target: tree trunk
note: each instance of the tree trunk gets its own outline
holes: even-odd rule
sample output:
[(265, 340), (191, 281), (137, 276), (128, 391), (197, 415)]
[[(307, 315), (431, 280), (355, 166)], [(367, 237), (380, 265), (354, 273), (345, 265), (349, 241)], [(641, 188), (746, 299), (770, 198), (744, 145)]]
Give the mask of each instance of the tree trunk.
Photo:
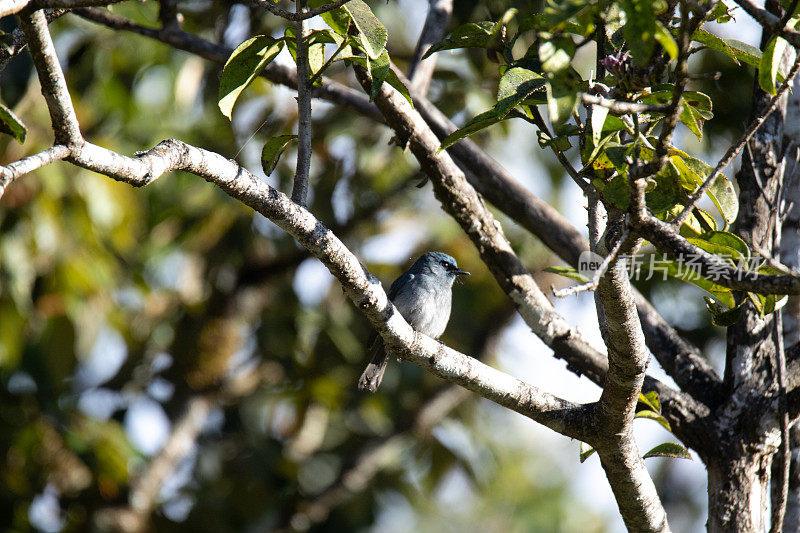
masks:
[(770, 454), (743, 449), (736, 457), (730, 458), (726, 457), (712, 458), (708, 463), (709, 518), (706, 527), (710, 533), (763, 533), (765, 529), (765, 511), (769, 496), (770, 464)]

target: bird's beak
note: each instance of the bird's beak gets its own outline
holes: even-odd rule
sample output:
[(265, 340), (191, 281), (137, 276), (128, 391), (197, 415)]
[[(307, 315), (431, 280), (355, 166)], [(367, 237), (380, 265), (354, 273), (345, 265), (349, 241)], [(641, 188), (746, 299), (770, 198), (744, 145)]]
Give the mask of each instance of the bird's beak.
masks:
[(452, 272), (457, 276), (464, 275), (470, 275), (470, 272), (464, 270), (458, 269), (457, 269)]

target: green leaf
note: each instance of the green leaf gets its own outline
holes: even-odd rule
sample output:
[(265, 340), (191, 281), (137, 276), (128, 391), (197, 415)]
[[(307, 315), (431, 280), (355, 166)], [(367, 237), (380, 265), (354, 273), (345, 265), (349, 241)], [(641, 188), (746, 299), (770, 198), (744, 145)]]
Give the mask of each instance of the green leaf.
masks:
[(759, 49), (741, 41), (734, 39), (720, 38), (703, 29), (697, 29), (691, 39), (705, 45), (711, 49), (725, 54), (738, 64), (741, 62), (755, 67), (759, 67), (761, 62), (762, 54)]
[(21, 144), (23, 144), (26, 138), (27, 132), (27, 128), (15, 114), (7, 107), (0, 102), (0, 131), (11, 135)]
[(539, 91), (544, 92), (545, 88), (545, 79), (540, 75), (528, 69), (520, 67), (512, 67), (505, 72), (501, 78), (498, 86), (497, 101), (495, 108), (499, 117), (504, 118), (508, 113), (512, 109), (526, 99), (533, 93)]
[(710, 11), (706, 14), (705, 19), (709, 21), (713, 20), (721, 24), (726, 23), (733, 19), (728, 7), (724, 2), (717, 2)]
[(657, 28), (657, 20), (656, 15), (666, 9), (666, 3), (660, 0), (622, 0), (619, 5), (626, 12), (626, 20), (623, 30), (626, 42), (637, 65), (644, 66), (649, 61), (656, 38)]
[(751, 252), (745, 241), (738, 236), (732, 233), (723, 231), (712, 231), (701, 234), (699, 238), (707, 242), (722, 245), (732, 249), (740, 253), (743, 259), (749, 259), (751, 256)]
[(732, 308), (728, 308), (720, 304), (713, 298), (704, 296), (706, 307), (712, 316), (712, 324), (721, 327), (729, 327), (735, 324), (738, 320), (742, 313), (743, 305), (740, 304)]
[(771, 294), (766, 296), (764, 308), (764, 315), (770, 314), (777, 310), (782, 308), (788, 301), (788, 296), (784, 295), (779, 295)]
[(691, 132), (695, 134), (698, 140), (702, 140), (702, 127), (703, 123), (701, 118), (698, 113), (689, 106), (683, 105), (679, 119), (682, 123), (688, 127)]
[(729, 309), (736, 305), (730, 289), (715, 283), (711, 280), (704, 278), (699, 272), (699, 265), (695, 263), (687, 262), (680, 264), (676, 261), (666, 261), (660, 261), (660, 265), (654, 265), (651, 270), (654, 275), (662, 275), (665, 273), (670, 276), (692, 284), (710, 293), (719, 301), (725, 304)]
[[(688, 238), (687, 241), (710, 253), (721, 257), (728, 260), (732, 265), (745, 260), (745, 256), (738, 250), (725, 244), (707, 241), (702, 236), (698, 238)], [(711, 232), (714, 233), (721, 233), (719, 232)]]
[(362, 0), (351, 0), (342, 7), (349, 13), (349, 14), (359, 33), (362, 46), (367, 56), (371, 59), (378, 59), (384, 50), (388, 39), (388, 33), (386, 29), (375, 16), (367, 4)]
[(279, 53), (284, 45), (284, 41), (280, 39), (275, 39), (269, 36), (260, 35), (245, 41), (235, 49), (224, 66), (220, 80), (218, 105), (222, 113), (230, 119), (233, 106), (241, 93)]
[(264, 173), (268, 176), (273, 172), (282, 154), (290, 142), (296, 139), (298, 135), (292, 134), (287, 134), (274, 137), (268, 140), (263, 147), (261, 157), (261, 162)]
[(640, 393), (638, 398), (638, 402), (643, 404), (651, 410), (657, 413), (661, 413), (661, 408), (659, 399), (657, 391), (651, 391), (646, 393)]
[(775, 85), (779, 72), (780, 64), (784, 53), (789, 43), (780, 36), (776, 36), (769, 41), (765, 49), (759, 66), (758, 79), (760, 87), (766, 92), (773, 95), (777, 94), (777, 90)]
[(391, 86), (397, 90), (400, 94), (404, 96), (409, 103), (414, 106), (412, 98), (409, 89), (405, 85), (399, 78), (394, 71), (390, 70), (386, 79), (386, 82)]
[(545, 268), (545, 272), (557, 274), (571, 279), (577, 281), (581, 283), (585, 283), (589, 281), (586, 277), (581, 274), (575, 269), (571, 267), (555, 266)]
[(636, 412), (634, 418), (640, 418), (649, 419), (654, 421), (658, 423), (668, 431), (671, 431), (671, 427), (665, 417), (658, 413), (654, 411), (650, 410), (644, 410)]
[(565, 72), (568, 68), (575, 52), (575, 45), (571, 38), (559, 38), (542, 42), (539, 46), (538, 55), (544, 72), (556, 74)]
[(474, 117), (461, 128), (455, 131), (443, 139), (437, 153), (447, 148), (462, 139), (474, 133), (499, 122), (502, 120), (498, 115), (495, 109), (491, 109)]
[[(723, 53), (733, 60), (737, 66), (741, 64), (736, 52), (725, 40), (703, 29), (697, 29), (692, 37), (693, 40), (701, 43), (713, 50)], [(721, 1), (718, 5), (723, 3)]]
[(390, 61), (388, 52), (384, 49), (381, 54), (377, 59), (373, 59), (369, 61), (369, 69), (372, 79), (370, 97), (370, 101), (373, 101), (375, 97), (379, 94), (381, 86), (386, 79), (390, 71)]
[[(342, 36), (346, 36), (350, 20), (348, 12), (342, 7), (326, 12), (320, 15), (325, 22), (333, 31)], [(309, 8), (316, 9), (332, 2), (329, 0), (309, 0)]]
[[(670, 149), (671, 159), (681, 173), (682, 184), (687, 190), (694, 192), (711, 174), (713, 168), (701, 160), (689, 156), (685, 152), (675, 149)], [(707, 193), (727, 223), (732, 223), (737, 217), (739, 206), (738, 197), (729, 179), (721, 173), (714, 181)]]
[[(384, 81), (397, 90), (402, 95), (406, 98), (409, 103), (413, 106), (413, 102), (409, 90), (398, 77), (394, 71), (390, 69), (387, 73)], [(369, 68), (371, 65), (367, 61), (365, 57), (355, 56), (344, 56), (339, 58), (339, 60), (345, 60), (359, 65), (364, 68)]]
[(488, 48), (495, 38), (492, 32), (495, 27), (495, 23), (491, 21), (484, 21), (476, 23), (468, 23), (458, 27), (445, 39), (435, 44), (423, 55), (422, 60), (436, 52), (446, 50), (477, 47), (482, 48)]
[(581, 441), (580, 446), (579, 458), (581, 463), (585, 462), (595, 451), (595, 449), (589, 445)]
[(660, 21), (656, 21), (655, 39), (663, 48), (672, 60), (676, 60), (678, 56), (678, 46), (669, 30), (666, 29)]
[(682, 109), (680, 119), (698, 138), (698, 140), (702, 140), (702, 130), (703, 122), (712, 118), (713, 114), (711, 110), (711, 99), (707, 95), (697, 92), (687, 92), (682, 95), (681, 101)]
[(678, 443), (671, 443), (667, 442), (659, 445), (653, 448), (644, 455), (643, 458), (658, 457), (667, 457), (688, 459), (692, 459), (691, 455), (687, 449)]
[(576, 85), (567, 72), (563, 75), (555, 76), (551, 76), (546, 85), (549, 117), (556, 133), (559, 133), (559, 126), (569, 119), (577, 103), (578, 93)]
[(591, 111), (591, 115), (592, 139), (595, 145), (599, 145), (602, 137), (603, 127), (609, 112), (609, 108), (599, 105), (593, 105)]

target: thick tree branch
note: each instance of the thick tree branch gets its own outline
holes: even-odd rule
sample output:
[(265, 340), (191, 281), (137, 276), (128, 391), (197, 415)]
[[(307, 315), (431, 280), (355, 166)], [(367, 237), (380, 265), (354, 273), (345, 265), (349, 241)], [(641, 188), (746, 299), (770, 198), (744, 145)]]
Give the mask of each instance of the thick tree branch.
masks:
[(47, 26), (47, 22), (44, 11), (38, 10), (33, 12), (23, 13), (20, 17), (22, 28), (28, 41), (31, 55), (36, 68), (50, 115), (56, 144), (70, 145), (79, 144), (83, 142), (77, 119), (63, 73), (60, 67), (54, 46)]
[[(643, 385), (649, 356), (645, 347), (644, 336), (638, 318), (624, 260), (614, 259), (607, 274), (601, 279), (595, 295), (600, 309), (600, 327), (609, 355), (609, 368), (596, 414), (597, 429), (594, 443), (625, 523), (629, 531), (669, 531), (666, 516), (652, 480), (646, 470), (632, 435), (632, 424), (639, 395)], [(614, 229), (619, 230), (621, 218), (618, 214)], [(613, 231), (617, 240), (623, 240), (618, 231)]]

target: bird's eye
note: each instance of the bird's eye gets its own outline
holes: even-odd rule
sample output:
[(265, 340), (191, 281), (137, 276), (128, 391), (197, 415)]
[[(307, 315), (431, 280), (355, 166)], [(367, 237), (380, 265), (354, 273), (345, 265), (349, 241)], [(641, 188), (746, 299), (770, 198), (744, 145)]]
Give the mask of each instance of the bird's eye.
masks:
[(439, 263), (446, 269), (448, 269), (450, 268), (450, 264), (446, 261), (445, 262), (444, 260)]

